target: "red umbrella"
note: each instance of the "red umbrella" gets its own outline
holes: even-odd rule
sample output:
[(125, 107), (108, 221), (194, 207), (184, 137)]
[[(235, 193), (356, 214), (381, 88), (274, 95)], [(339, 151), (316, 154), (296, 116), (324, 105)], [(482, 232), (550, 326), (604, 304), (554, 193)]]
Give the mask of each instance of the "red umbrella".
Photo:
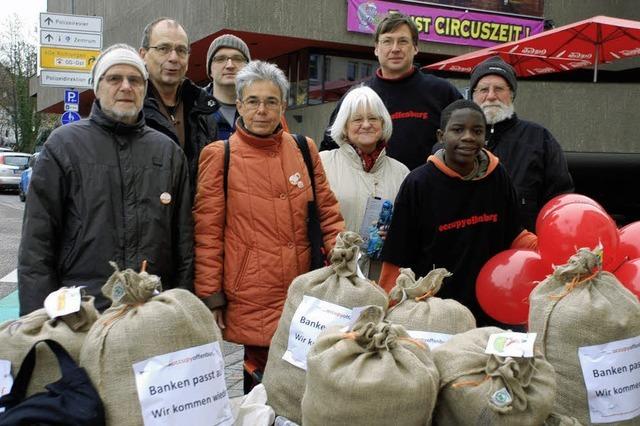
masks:
[(611, 62), (615, 60), (640, 55), (640, 22), (603, 16), (597, 16), (592, 18), (560, 27), (523, 39), (483, 49), (426, 66), (425, 69), (446, 70), (470, 73), (474, 66), (491, 56), (499, 55), (514, 67), (518, 76), (524, 77), (556, 72), (560, 72), (594, 65), (594, 83), (597, 79), (598, 64)]

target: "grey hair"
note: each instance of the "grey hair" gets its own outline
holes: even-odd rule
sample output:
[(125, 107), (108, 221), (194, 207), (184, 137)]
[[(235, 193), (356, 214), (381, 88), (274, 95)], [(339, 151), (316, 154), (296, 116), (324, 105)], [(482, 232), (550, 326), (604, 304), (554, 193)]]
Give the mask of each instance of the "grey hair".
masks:
[(335, 120), (330, 129), (330, 134), (333, 140), (339, 143), (343, 143), (348, 142), (346, 130), (349, 121), (354, 114), (360, 109), (369, 112), (380, 117), (382, 121), (382, 134), (381, 139), (386, 142), (390, 139), (393, 129), (392, 121), (389, 113), (383, 102), (377, 93), (369, 87), (362, 85), (349, 91), (343, 100)]
[[(155, 26), (161, 22), (166, 21), (170, 22), (174, 26), (182, 28), (184, 31), (184, 27), (176, 20), (172, 18), (168, 17), (160, 17), (146, 25), (143, 31), (143, 35), (141, 41), (141, 45), (140, 47), (146, 50), (149, 50), (150, 44), (150, 40), (152, 32)], [(189, 45), (188, 34), (187, 36), (187, 45)]]
[(270, 63), (257, 60), (249, 62), (244, 68), (238, 72), (236, 78), (236, 95), (237, 99), (242, 100), (242, 94), (244, 89), (255, 82), (262, 81), (268, 81), (273, 83), (280, 89), (281, 95), (281, 101), (286, 104), (289, 88), (289, 82), (283, 71), (277, 67), (277, 65)]

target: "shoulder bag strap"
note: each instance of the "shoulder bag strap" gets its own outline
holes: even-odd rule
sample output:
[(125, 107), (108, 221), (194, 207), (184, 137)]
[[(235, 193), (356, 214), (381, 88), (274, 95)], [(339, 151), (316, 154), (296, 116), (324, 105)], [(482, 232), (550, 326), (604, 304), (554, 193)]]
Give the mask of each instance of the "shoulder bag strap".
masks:
[(309, 177), (311, 182), (314, 198), (315, 200), (315, 183), (314, 170), (309, 149), (307, 141), (305, 136), (296, 134), (293, 134), (294, 139), (295, 139), (299, 149), (301, 151), (304, 161), (306, 165)]
[(225, 139), (227, 140), (224, 140), (224, 172), (223, 181), (225, 201), (226, 201), (227, 193), (228, 181), (228, 177), (230, 158), (230, 150), (229, 139)]

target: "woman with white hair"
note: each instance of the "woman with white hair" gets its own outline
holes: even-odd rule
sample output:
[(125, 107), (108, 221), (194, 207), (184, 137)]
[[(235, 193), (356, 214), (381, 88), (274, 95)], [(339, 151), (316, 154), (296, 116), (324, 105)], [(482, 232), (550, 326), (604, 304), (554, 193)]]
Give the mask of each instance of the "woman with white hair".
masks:
[[(320, 156), (331, 188), (339, 201), (340, 209), (346, 225), (346, 230), (360, 232), (368, 204), (379, 204), (383, 199), (393, 202), (403, 180), (409, 172), (408, 168), (398, 161), (387, 156), (385, 152), (386, 143), (392, 135), (392, 122), (389, 114), (380, 97), (369, 87), (363, 86), (351, 90), (344, 98), (335, 120), (330, 130), (332, 138), (339, 144), (339, 149), (321, 152)], [(364, 274), (375, 281), (379, 276), (381, 263), (375, 259), (372, 263), (365, 254), (361, 259), (360, 265)], [(366, 223), (363, 227), (368, 228), (372, 223)]]
[[(195, 291), (213, 312), (226, 340), (245, 345), (245, 367), (263, 371), (266, 364), (269, 346), (281, 315), (288, 288), (295, 277), (310, 271), (311, 245), (308, 236), (308, 202), (315, 198), (322, 236), (321, 242), (326, 253), (332, 249), (337, 235), (344, 227), (337, 201), (328, 185), (314, 141), (301, 137), (301, 148), (306, 145), (310, 154), (315, 184), (314, 192), (305, 161), (294, 137), (282, 129), (280, 120), (286, 106), (289, 84), (284, 74), (276, 65), (254, 60), (237, 73), (236, 82), (238, 119), (235, 132), (229, 138), (226, 152), (224, 140), (207, 145), (200, 156), (198, 183), (194, 209), (195, 233)], [(253, 385), (245, 375), (245, 392)]]

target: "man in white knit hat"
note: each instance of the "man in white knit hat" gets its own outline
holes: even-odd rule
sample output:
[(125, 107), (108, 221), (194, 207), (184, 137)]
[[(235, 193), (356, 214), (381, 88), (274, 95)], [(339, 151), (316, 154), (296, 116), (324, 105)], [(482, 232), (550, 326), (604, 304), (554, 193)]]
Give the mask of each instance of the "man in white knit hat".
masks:
[(133, 48), (124, 44), (116, 44), (106, 49), (98, 59), (92, 71), (93, 87), (96, 97), (89, 117), (54, 130), (45, 144), (33, 173), (26, 205), (18, 261), (18, 284), (21, 316), (43, 307), (43, 301), (49, 293), (62, 287), (85, 286), (88, 293), (96, 297), (96, 307), (103, 311), (111, 303), (101, 295), (100, 288), (113, 271), (108, 262), (113, 260), (122, 268), (140, 269), (143, 261), (147, 261), (147, 272), (160, 276), (164, 289), (176, 287), (192, 289), (193, 232), (188, 167), (184, 153), (170, 138), (147, 126), (141, 111), (146, 91), (148, 74), (143, 61)]

